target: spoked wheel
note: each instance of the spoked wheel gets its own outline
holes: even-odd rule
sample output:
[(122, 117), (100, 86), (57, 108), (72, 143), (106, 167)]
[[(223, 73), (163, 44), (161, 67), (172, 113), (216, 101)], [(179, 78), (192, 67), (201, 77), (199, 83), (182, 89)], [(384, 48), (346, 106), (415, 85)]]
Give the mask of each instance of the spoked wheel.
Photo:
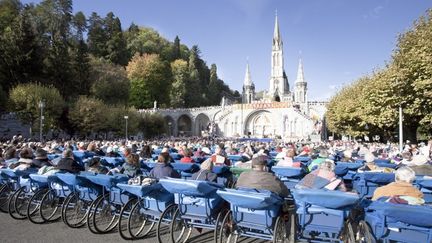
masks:
[(235, 229), (235, 223), (233, 219), (231, 211), (228, 211), (225, 215), (222, 221), (221, 227), (219, 232), (219, 236), (218, 239), (220, 243), (233, 243), (237, 242), (238, 236)]
[(343, 232), (342, 238), (344, 242), (349, 243), (355, 243), (355, 237), (353, 228), (352, 224), (350, 220), (348, 220), (345, 222), (345, 226)]
[(102, 196), (98, 196), (90, 205), (88, 210), (86, 222), (88, 228), (92, 233), (96, 234), (100, 233), (95, 229), (95, 227), (93, 223), (93, 216), (95, 212), (95, 207), (98, 202), (104, 198)]
[(171, 239), (172, 243), (182, 243), (187, 241), (190, 236), (192, 231), (192, 227), (187, 224), (187, 222), (181, 218), (181, 214), (179, 208), (177, 208), (173, 216), (173, 218), (170, 225), (170, 231)]
[(374, 243), (376, 242), (371, 232), (371, 230), (369, 226), (365, 221), (361, 220), (358, 225), (357, 230), (356, 238), (356, 242), (365, 243)]
[(27, 210), (26, 214), (28, 219), (33, 223), (37, 224), (41, 224), (45, 222), (45, 221), (41, 216), (40, 211), (40, 207), (42, 200), (43, 196), (47, 193), (48, 189), (41, 189), (37, 191), (33, 194), (33, 196), (29, 199), (29, 203), (27, 205)]
[(40, 214), (42, 219), (46, 222), (50, 222), (58, 220), (61, 216), (61, 208), (63, 200), (63, 198), (58, 197), (56, 191), (52, 189), (51, 188), (42, 198), (40, 208)]
[(13, 193), (11, 197), (9, 199), (8, 207), (9, 215), (13, 218), (19, 220), (26, 219), (27, 217), (27, 208), (29, 200), (25, 187), (21, 187), (20, 189)]
[(123, 206), (121, 211), (120, 212), (118, 226), (118, 230), (121, 237), (126, 240), (130, 240), (134, 239), (131, 235), (128, 230), (128, 218), (130, 217), (130, 213), (132, 210), (132, 209), (136, 202), (136, 199), (134, 198), (132, 199), (131, 199)]
[(218, 214), (216, 221), (214, 233), (214, 242), (217, 243), (219, 242), (218, 236), (219, 238), (219, 233), (222, 227), (222, 222), (224, 218), (224, 217), (228, 211), (229, 210), (223, 209)]
[(72, 228), (78, 228), (84, 226), (86, 222), (87, 216), (90, 206), (92, 203), (92, 201), (87, 201), (80, 198), (80, 194), (78, 193), (74, 193), (69, 196), (68, 197), (65, 202), (62, 209), (63, 211), (63, 215), (62, 217), (65, 224)]
[(92, 217), (94, 229), (99, 233), (107, 233), (114, 229), (117, 225), (119, 217), (118, 218), (117, 211), (117, 205), (113, 205), (109, 200), (109, 195), (104, 197), (103, 197), (95, 204), (94, 208), (94, 212)]
[(147, 210), (143, 207), (143, 200), (139, 200), (133, 207), (130, 213), (128, 221), (128, 230), (130, 235), (135, 239), (141, 239), (148, 235), (154, 227), (155, 223), (154, 219), (150, 218), (151, 216), (147, 215), (145, 211)]
[(8, 213), (8, 202), (9, 198), (12, 193), (12, 189), (11, 188), (8, 184), (5, 184), (1, 186), (0, 191), (0, 211), (4, 213)]
[(159, 243), (162, 243), (161, 235), (165, 233), (169, 233), (171, 223), (175, 213), (177, 209), (177, 205), (173, 204), (172, 204), (166, 208), (160, 216), (159, 221), (158, 221), (156, 230)]
[(276, 222), (274, 226), (273, 235), (273, 243), (284, 243), (288, 242), (287, 224), (282, 216), (278, 216), (280, 217), (277, 217)]

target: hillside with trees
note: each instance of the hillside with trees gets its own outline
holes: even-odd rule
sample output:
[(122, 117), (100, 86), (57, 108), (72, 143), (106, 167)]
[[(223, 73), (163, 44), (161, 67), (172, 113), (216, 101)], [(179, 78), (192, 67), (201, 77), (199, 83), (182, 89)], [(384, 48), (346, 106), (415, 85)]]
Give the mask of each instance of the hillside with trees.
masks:
[[(124, 28), (119, 18), (112, 11), (103, 17), (94, 12), (88, 16), (81, 12), (74, 12), (72, 0), (45, 0), (38, 4), (23, 4), (18, 0), (0, 0), (0, 111), (16, 111), (26, 124), (36, 124), (39, 117), (33, 110), (40, 100), (50, 100), (54, 95), (57, 102), (45, 115), (50, 118), (49, 129), (61, 129), (71, 134), (88, 134), (115, 130), (117, 123), (105, 124), (116, 120), (106, 118), (104, 123), (91, 124), (95, 119), (81, 119), (83, 105), (97, 107), (93, 116), (102, 116), (106, 113), (117, 114), (121, 119), (124, 114), (120, 114), (119, 108), (129, 112), (153, 107), (153, 102), (157, 101), (160, 108), (168, 108), (193, 107), (207, 105), (218, 105), (222, 98), (221, 94), (236, 94), (217, 75), (217, 65), (212, 63), (210, 68), (202, 58), (198, 45), (189, 47), (181, 43), (181, 39), (177, 35), (172, 42), (163, 37), (154, 29), (134, 24)], [(136, 119), (160, 122), (161, 118), (145, 118), (139, 114)], [(146, 130), (138, 124), (146, 124), (137, 120), (137, 130)], [(31, 92), (34, 87), (39, 92)], [(46, 88), (53, 92), (44, 92)], [(29, 97), (24, 99), (18, 96)]]

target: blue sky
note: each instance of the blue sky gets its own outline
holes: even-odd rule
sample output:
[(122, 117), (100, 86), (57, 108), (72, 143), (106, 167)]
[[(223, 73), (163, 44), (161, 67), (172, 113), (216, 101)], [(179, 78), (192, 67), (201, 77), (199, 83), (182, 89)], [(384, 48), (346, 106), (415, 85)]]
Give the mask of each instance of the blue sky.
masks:
[[(203, 58), (209, 64), (217, 63), (219, 76), (233, 89), (241, 90), (245, 72), (246, 60), (249, 59), (252, 79), (258, 91), (269, 88), (271, 43), (273, 33), (275, 10), (278, 14), (280, 30), (284, 44), (285, 69), (291, 88), (295, 80), (300, 52), (303, 59), (305, 76), (309, 89), (309, 100), (324, 100), (329, 97), (339, 88), (376, 69), (384, 66), (395, 46), (398, 34), (407, 30), (417, 18), (425, 14), (426, 10), (432, 6), (432, 1), (414, 0), (364, 0), (360, 1), (336, 0), (305, 0), (301, 1), (281, 0), (151, 0), (73, 0), (74, 12), (83, 11), (88, 17), (93, 10), (104, 17), (110, 10), (121, 19), (123, 28), (127, 28), (132, 21), (141, 26), (148, 26), (157, 30), (165, 37), (172, 41), (177, 34), (182, 42), (190, 47), (195, 44), (199, 45)], [(22, 2), (40, 2), (27, 0)]]

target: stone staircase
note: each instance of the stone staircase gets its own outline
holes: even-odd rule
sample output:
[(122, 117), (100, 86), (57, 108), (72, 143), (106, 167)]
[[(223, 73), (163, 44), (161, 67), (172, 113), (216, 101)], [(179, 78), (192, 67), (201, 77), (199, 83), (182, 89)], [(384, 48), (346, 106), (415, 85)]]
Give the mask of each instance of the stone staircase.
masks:
[(25, 125), (21, 123), (14, 113), (6, 113), (0, 115), (0, 138), (6, 138), (10, 139), (11, 137), (15, 135), (20, 134), (24, 137), (30, 137), (30, 127), (29, 125)]

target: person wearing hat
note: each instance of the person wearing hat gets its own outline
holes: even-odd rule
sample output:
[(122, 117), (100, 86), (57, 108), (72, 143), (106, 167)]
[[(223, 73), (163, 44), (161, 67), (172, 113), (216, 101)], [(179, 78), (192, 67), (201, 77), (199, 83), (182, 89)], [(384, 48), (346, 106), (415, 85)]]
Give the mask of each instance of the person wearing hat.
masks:
[(44, 166), (50, 166), (52, 165), (47, 156), (47, 151), (41, 148), (37, 148), (35, 154), (35, 159), (33, 159), (32, 166), (38, 168), (40, 168)]
[(64, 171), (72, 173), (79, 173), (80, 171), (84, 171), (84, 167), (74, 160), (74, 158), (72, 150), (68, 149), (66, 149), (63, 153), (63, 158), (60, 160), (56, 166), (56, 168), (62, 171)]
[(100, 157), (94, 157), (88, 161), (88, 167), (87, 171), (100, 174), (104, 174), (108, 173), (108, 169), (105, 167), (101, 165), (100, 161)]
[(259, 156), (252, 159), (252, 169), (253, 170), (241, 173), (238, 179), (236, 184), (236, 188), (249, 188), (261, 190), (267, 190), (277, 194), (283, 197), (287, 197), (289, 194), (289, 190), (283, 182), (277, 177), (271, 173), (267, 171), (267, 163), (264, 156)]
[(19, 157), (20, 157), (17, 163), (14, 163), (10, 165), (9, 166), (10, 169), (19, 170), (25, 170), (30, 169), (31, 165), (32, 167), (33, 157), (33, 151), (29, 148), (23, 148), (20, 152)]
[(173, 163), (175, 162), (173, 158), (171, 157), (169, 153), (169, 149), (168, 147), (164, 147), (161, 152), (160, 155), (162, 155), (168, 163)]

